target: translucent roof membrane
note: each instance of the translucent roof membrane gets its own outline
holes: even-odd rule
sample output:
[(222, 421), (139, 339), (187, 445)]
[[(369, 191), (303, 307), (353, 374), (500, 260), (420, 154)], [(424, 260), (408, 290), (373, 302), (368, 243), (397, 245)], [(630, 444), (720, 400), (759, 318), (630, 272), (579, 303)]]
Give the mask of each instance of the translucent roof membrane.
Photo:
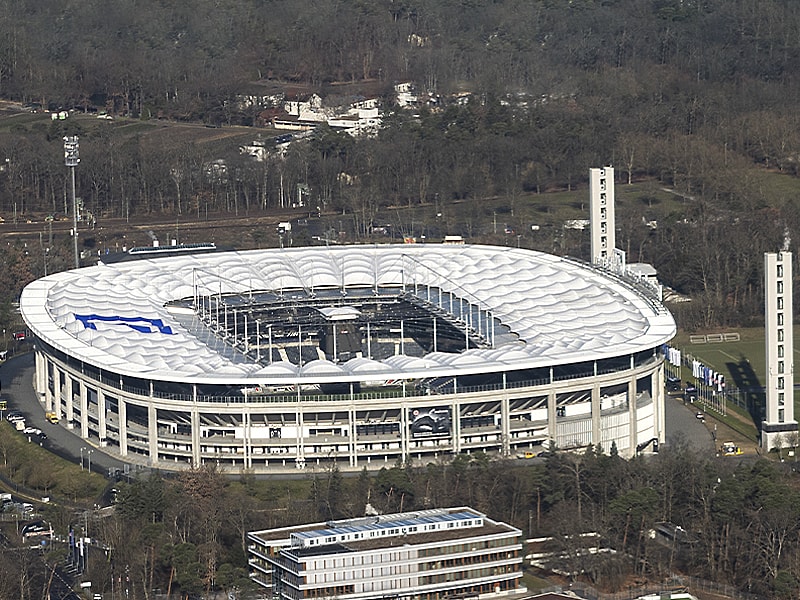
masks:
[[(45, 277), (25, 287), (21, 300), (22, 315), (30, 329), (46, 343), (95, 366), (138, 377), (203, 383), (239, 383), (254, 379), (263, 384), (313, 383), (429, 377), (531, 368), (613, 357), (652, 348), (674, 337), (675, 322), (666, 310), (659, 309), (626, 285), (589, 267), (547, 254), (522, 249), (488, 246), (423, 244), (292, 248), (160, 257), (73, 270)], [(431, 352), (423, 357), (395, 355), (380, 361), (359, 357), (338, 364), (321, 358), (296, 365), (283, 359), (256, 361), (225, 348), (225, 342), (198, 337), (199, 318), (180, 319), (166, 307), (173, 301), (201, 296), (268, 292), (285, 299), (296, 293), (308, 297), (324, 289), (341, 291), (332, 295), (331, 306), (345, 306), (348, 288), (404, 291), (424, 296), (429, 286), (431, 299), (443, 298), (441, 309), (449, 311), (449, 297), (465, 299), (513, 333), (494, 340), (494, 348), (470, 348), (459, 353)]]

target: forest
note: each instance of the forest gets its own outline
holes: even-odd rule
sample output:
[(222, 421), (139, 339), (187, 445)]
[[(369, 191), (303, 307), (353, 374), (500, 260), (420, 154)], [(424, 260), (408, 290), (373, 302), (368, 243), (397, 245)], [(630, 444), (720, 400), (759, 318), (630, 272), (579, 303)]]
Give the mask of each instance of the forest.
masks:
[[(580, 454), (557, 452), (543, 461), (512, 461), (493, 459), (480, 453), (434, 464), (417, 465), (412, 462), (346, 478), (337, 469), (320, 470), (299, 480), (259, 480), (249, 473), (227, 474), (210, 465), (169, 478), (156, 473), (116, 485), (115, 512), (70, 510), (70, 501), (46, 509), (46, 517), (63, 537), (72, 526), (76, 535), (89, 534), (104, 546), (91, 549), (84, 579), (93, 581), (93, 591), (135, 599), (153, 598), (156, 590), (183, 599), (216, 592), (237, 594), (243, 599), (255, 592), (247, 576), (246, 532), (300, 523), (363, 516), (367, 504), (384, 513), (448, 506), (470, 506), (519, 528), (525, 537), (553, 536), (547, 550), (561, 556), (550, 564), (566, 574), (563, 585), (580, 580), (603, 592), (612, 592), (649, 582), (663, 582), (677, 572), (727, 584), (743, 592), (742, 598), (796, 599), (800, 584), (800, 493), (793, 482), (796, 463), (699, 457), (676, 438), (661, 454), (625, 461), (614, 452), (592, 447)], [(46, 589), (48, 572), (37, 552), (7, 553), (0, 565), (0, 596), (7, 598), (38, 598), (31, 590)], [(683, 532), (667, 543), (653, 535), (657, 529)], [(66, 545), (60, 544), (46, 554), (50, 561), (62, 561)], [(40, 467), (32, 466), (28, 484), (33, 485)], [(593, 547), (615, 550), (591, 553), (584, 550)]]

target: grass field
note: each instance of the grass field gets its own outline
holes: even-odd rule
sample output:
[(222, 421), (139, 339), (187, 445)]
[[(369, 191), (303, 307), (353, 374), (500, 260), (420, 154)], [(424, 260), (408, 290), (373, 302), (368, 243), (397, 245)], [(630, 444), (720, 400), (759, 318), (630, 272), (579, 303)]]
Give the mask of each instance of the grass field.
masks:
[[(725, 375), (727, 380), (732, 382), (738, 387), (759, 387), (764, 385), (766, 377), (765, 338), (764, 330), (760, 328), (731, 329), (730, 332), (740, 333), (740, 342), (707, 343), (703, 344), (691, 343), (689, 333), (679, 332), (670, 344), (681, 349), (684, 356), (690, 355)], [(794, 330), (794, 361), (800, 363), (800, 330)], [(737, 378), (741, 380), (741, 384), (737, 382)]]
[(100, 495), (107, 483), (102, 475), (85, 471), (76, 464), (58, 457), (39, 445), (28, 441), (28, 437), (15, 430), (10, 423), (3, 420), (0, 424), (0, 472), (24, 487), (38, 493), (29, 497), (37, 500), (40, 496), (52, 496), (55, 502), (66, 502), (82, 505), (91, 503)]
[[(736, 329), (730, 331), (740, 334), (740, 341), (736, 342), (704, 343), (691, 343), (688, 334), (679, 333), (673, 341), (672, 345), (680, 348), (684, 356), (691, 356), (726, 376), (726, 382), (739, 388), (762, 387), (765, 383), (766, 370), (765, 365), (765, 338), (763, 329)], [(798, 340), (795, 339), (795, 354), (798, 355)], [(691, 373), (684, 373), (683, 379), (688, 379)]]
[[(735, 332), (740, 334), (740, 342), (702, 343), (691, 343), (689, 334), (681, 332), (673, 339), (671, 345), (681, 349), (684, 360), (694, 358), (724, 375), (729, 390), (735, 387), (739, 389), (760, 388), (766, 384), (765, 345), (764, 329), (754, 328), (752, 329), (734, 329), (720, 333)], [(800, 339), (795, 331), (794, 342), (794, 361), (800, 363)], [(681, 374), (683, 381), (694, 381), (690, 369), (684, 366)], [(763, 394), (749, 394), (751, 401), (764, 405)], [(794, 394), (795, 415), (800, 415), (800, 394)], [(738, 413), (744, 417), (747, 412), (743, 410)]]

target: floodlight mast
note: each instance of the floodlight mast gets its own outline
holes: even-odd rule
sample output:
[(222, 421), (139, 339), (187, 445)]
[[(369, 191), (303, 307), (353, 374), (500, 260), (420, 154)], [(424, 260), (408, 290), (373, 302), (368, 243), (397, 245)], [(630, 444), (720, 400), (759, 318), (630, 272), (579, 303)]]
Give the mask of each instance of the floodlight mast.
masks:
[(73, 210), (73, 238), (74, 258), (75, 268), (80, 268), (80, 260), (78, 250), (78, 226), (76, 188), (75, 173), (75, 167), (80, 163), (78, 136), (66, 136), (63, 138), (64, 144), (64, 149), (65, 165), (70, 168), (71, 178), (71, 191)]

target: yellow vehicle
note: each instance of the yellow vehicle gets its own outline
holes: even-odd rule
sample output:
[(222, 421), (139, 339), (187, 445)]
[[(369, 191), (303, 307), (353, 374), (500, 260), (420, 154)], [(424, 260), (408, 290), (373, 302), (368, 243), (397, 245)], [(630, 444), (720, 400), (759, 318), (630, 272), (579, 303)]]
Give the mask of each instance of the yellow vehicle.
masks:
[(49, 411), (47, 412), (46, 413), (46, 419), (51, 423), (55, 424), (59, 422), (59, 417), (57, 412)]
[(724, 456), (733, 456), (742, 455), (743, 453), (742, 449), (733, 442), (729, 441), (723, 443), (720, 448), (720, 453)]
[(516, 453), (516, 458), (519, 459), (531, 459), (536, 457), (536, 454), (532, 451), (527, 451), (521, 452), (517, 454)]

